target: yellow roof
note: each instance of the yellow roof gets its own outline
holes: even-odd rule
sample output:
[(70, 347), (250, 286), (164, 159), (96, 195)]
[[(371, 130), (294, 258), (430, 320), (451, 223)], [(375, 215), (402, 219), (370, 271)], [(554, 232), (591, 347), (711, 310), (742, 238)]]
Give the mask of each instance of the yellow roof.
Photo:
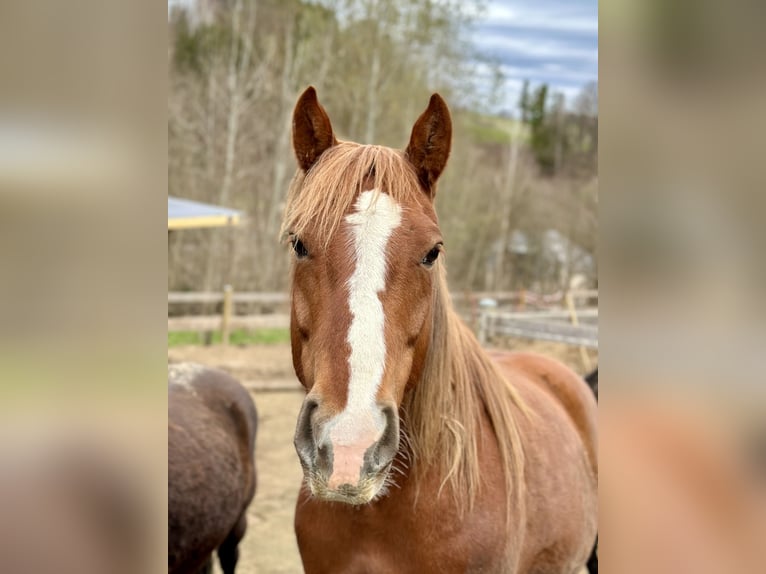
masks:
[(196, 228), (219, 227), (238, 225), (243, 217), (243, 213), (240, 211), (180, 198), (168, 197), (168, 230)]

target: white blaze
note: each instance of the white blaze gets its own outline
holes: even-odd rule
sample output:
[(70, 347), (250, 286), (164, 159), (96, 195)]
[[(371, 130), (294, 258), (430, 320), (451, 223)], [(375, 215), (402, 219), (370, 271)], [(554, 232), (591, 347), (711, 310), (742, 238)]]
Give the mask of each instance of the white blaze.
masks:
[(373, 191), (365, 191), (360, 194), (355, 204), (355, 212), (344, 218), (351, 228), (355, 261), (355, 268), (348, 282), (350, 312), (352, 317), (347, 339), (351, 349), (348, 361), (350, 374), (347, 402), (343, 412), (331, 424), (330, 436), (335, 445), (347, 445), (363, 439), (377, 440), (384, 430), (385, 420), (376, 405), (376, 396), (384, 374), (386, 352), (384, 330), (385, 321), (383, 307), (378, 294), (385, 290), (386, 276), (386, 251), (390, 235), (401, 223), (401, 207), (386, 194)]

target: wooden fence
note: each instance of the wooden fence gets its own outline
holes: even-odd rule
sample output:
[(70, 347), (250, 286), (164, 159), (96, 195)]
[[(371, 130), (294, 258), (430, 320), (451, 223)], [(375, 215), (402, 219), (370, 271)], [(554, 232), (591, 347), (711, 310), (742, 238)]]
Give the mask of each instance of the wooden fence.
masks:
[[(546, 305), (563, 301), (567, 293), (559, 292), (548, 295), (541, 295), (526, 291), (504, 292), (470, 292), (458, 291), (451, 294), (452, 300), (458, 304), (476, 302), (486, 299), (495, 300), (499, 305), (506, 304), (514, 304), (524, 306), (541, 304)], [(274, 305), (287, 304), (290, 296), (284, 292), (235, 292), (229, 288), (229, 296), (234, 304), (251, 304)], [(168, 304), (216, 304), (224, 302), (227, 296), (227, 288), (220, 292), (168, 292)], [(569, 292), (574, 299), (598, 299), (598, 290), (579, 290)]]
[[(482, 344), (499, 335), (548, 340), (579, 346), (585, 358), (585, 348), (598, 348), (597, 306), (598, 292), (594, 290), (581, 290), (543, 295), (530, 292), (453, 292), (452, 298), (462, 315), (477, 331)], [(168, 292), (168, 305), (193, 304), (221, 306), (221, 313), (212, 315), (168, 316), (168, 331), (191, 331), (206, 332), (221, 331), (223, 344), (228, 344), (231, 331), (237, 329), (286, 328), (290, 325), (287, 310), (289, 295), (283, 292), (235, 292), (228, 286), (221, 292)], [(235, 307), (240, 304), (260, 305), (279, 310), (275, 312), (257, 314), (237, 315)]]
[(202, 304), (213, 305), (222, 304), (221, 315), (195, 315), (174, 317), (168, 316), (168, 332), (187, 331), (193, 331), (209, 333), (220, 329), (223, 344), (228, 344), (232, 330), (239, 329), (287, 328), (289, 324), (289, 315), (285, 313), (271, 313), (252, 315), (237, 315), (235, 311), (235, 304), (240, 303), (270, 305), (286, 305), (289, 301), (289, 296), (282, 292), (235, 293), (230, 286), (226, 286), (222, 292), (168, 292), (168, 306), (175, 304)]
[[(572, 324), (570, 315), (567, 311), (559, 313), (546, 312), (534, 313), (484, 312), (481, 316), (479, 335), (483, 343), (499, 335), (552, 341), (590, 348), (598, 348), (598, 325), (584, 323)], [(577, 314), (580, 321), (585, 318), (597, 318), (597, 310), (582, 310)]]

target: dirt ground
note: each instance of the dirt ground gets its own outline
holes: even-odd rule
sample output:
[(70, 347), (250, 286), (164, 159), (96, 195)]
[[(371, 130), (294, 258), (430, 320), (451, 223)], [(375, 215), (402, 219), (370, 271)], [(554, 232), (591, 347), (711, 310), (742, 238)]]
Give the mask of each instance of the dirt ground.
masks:
[[(294, 376), (289, 345), (269, 345), (241, 347), (216, 345), (212, 346), (187, 346), (170, 348), (168, 354), (169, 361), (191, 361), (223, 369), (239, 379), (251, 391), (259, 412), (259, 427), (256, 449), (258, 484), (256, 495), (248, 513), (249, 520), (248, 531), (240, 546), (239, 574), (293, 574), (302, 572), (300, 559), (293, 532), (293, 521), (295, 501), (302, 478), (302, 472), (292, 444), (295, 421), (303, 398), (303, 391)], [(578, 372), (584, 373), (585, 369), (578, 349), (560, 344), (514, 340), (502, 344), (517, 350), (527, 349), (558, 357)], [(597, 356), (591, 352), (590, 359), (593, 366), (597, 364)], [(217, 563), (215, 572), (220, 573)]]

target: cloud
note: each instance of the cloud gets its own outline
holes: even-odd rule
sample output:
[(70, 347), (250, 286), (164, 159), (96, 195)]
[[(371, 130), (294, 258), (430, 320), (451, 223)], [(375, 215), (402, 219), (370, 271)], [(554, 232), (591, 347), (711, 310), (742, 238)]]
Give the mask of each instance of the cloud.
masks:
[(488, 22), (504, 25), (512, 25), (523, 28), (546, 29), (561, 31), (578, 31), (588, 33), (597, 33), (598, 29), (597, 8), (597, 2), (588, 0), (577, 2), (563, 2), (556, 0), (490, 0), (484, 19)]
[(532, 84), (548, 83), (553, 90), (564, 92), (568, 99), (572, 99), (584, 84), (598, 79), (598, 9), (597, 0), (489, 0), (486, 12), (476, 21), (471, 38), (480, 53), (498, 62), (507, 79), (505, 86), (507, 92), (504, 107), (511, 110), (515, 108), (521, 83), (527, 78)]

